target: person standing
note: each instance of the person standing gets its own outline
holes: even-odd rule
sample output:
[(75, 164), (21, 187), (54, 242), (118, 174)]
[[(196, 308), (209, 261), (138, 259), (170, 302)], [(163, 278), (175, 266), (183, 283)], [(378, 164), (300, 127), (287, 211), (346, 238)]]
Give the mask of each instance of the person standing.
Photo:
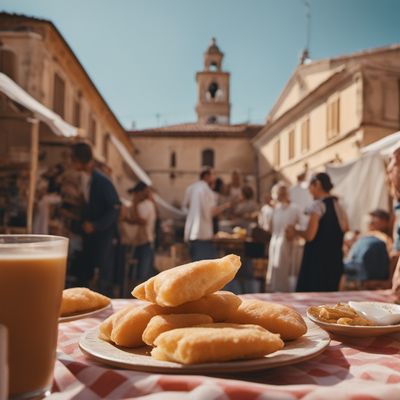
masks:
[(187, 214), (184, 231), (184, 240), (189, 243), (189, 250), (192, 261), (196, 261), (204, 259), (212, 259), (217, 257), (216, 249), (212, 241), (213, 235), (213, 217), (221, 213), (231, 206), (228, 202), (217, 207), (217, 198), (215, 192), (211, 189), (214, 182), (214, 173), (212, 169), (207, 168), (201, 172), (199, 181), (192, 184), (187, 188), (182, 205)]
[(126, 218), (126, 222), (138, 225), (134, 237), (134, 258), (137, 262), (136, 284), (143, 282), (157, 274), (154, 268), (154, 247), (156, 220), (157, 216), (156, 207), (152, 198), (150, 187), (140, 180), (130, 191), (134, 196), (131, 215)]
[(310, 292), (337, 291), (343, 271), (343, 242), (344, 234), (348, 229), (348, 220), (345, 212), (339, 204), (337, 198), (329, 194), (333, 187), (329, 175), (325, 173), (318, 173), (311, 178), (309, 189), (314, 201), (307, 211), (309, 218), (308, 227), (304, 230), (298, 230), (293, 226), (289, 226), (286, 232), (289, 238), (298, 234), (306, 240), (299, 276), (296, 289), (297, 292)]
[(268, 266), (266, 280), (266, 289), (270, 292), (289, 292), (294, 290), (294, 285), (291, 281), (296, 275), (300, 261), (295, 258), (294, 245), (294, 238), (288, 238), (285, 233), (286, 227), (292, 225), (294, 226), (298, 224), (300, 219), (300, 211), (297, 206), (290, 203), (288, 188), (284, 182), (280, 182), (275, 185), (272, 190), (272, 197), (275, 203), (275, 206), (268, 222), (272, 234), (269, 246), (269, 253)]
[(112, 296), (113, 271), (115, 254), (114, 239), (118, 237), (118, 223), (120, 204), (119, 196), (111, 180), (106, 176), (94, 168), (94, 161), (91, 146), (84, 142), (79, 142), (72, 145), (71, 160), (74, 169), (81, 172), (82, 190), (85, 201), (82, 229), (83, 233), (83, 253), (84, 261), (81, 268), (78, 272), (78, 286), (88, 286), (94, 275), (95, 268), (99, 268), (99, 290), (106, 295)]
[(227, 189), (228, 195), (230, 199), (231, 200), (236, 202), (240, 199), (242, 190), (241, 179), (239, 172), (236, 170), (234, 170), (231, 175), (231, 182), (228, 184)]
[(289, 193), (291, 203), (296, 205), (299, 209), (301, 213), (300, 225), (302, 229), (306, 228), (308, 221), (308, 217), (304, 213), (306, 209), (310, 206), (313, 201), (313, 199), (308, 189), (308, 186), (306, 180), (306, 173), (304, 172), (297, 176), (297, 183), (290, 188)]
[(266, 193), (264, 205), (262, 206), (258, 216), (258, 223), (260, 227), (266, 231), (270, 231), (271, 229), (270, 225), (273, 211), (274, 209), (272, 197), (270, 193)]

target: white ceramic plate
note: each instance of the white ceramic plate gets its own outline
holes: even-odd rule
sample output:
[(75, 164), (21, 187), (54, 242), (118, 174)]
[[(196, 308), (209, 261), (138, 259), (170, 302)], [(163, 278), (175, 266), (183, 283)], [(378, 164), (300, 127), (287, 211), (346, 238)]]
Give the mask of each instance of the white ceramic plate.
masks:
[(266, 369), (276, 367), (283, 366), (305, 361), (318, 355), (323, 352), (330, 342), (329, 335), (313, 323), (308, 322), (308, 332), (302, 337), (296, 340), (288, 342), (283, 349), (262, 358), (246, 360), (190, 365), (184, 365), (177, 363), (156, 360), (150, 356), (150, 352), (151, 348), (147, 346), (131, 349), (118, 347), (98, 338), (98, 328), (91, 329), (82, 336), (79, 343), (80, 349), (87, 355), (102, 363), (121, 368), (152, 372), (167, 373), (203, 374), (212, 373), (233, 373)]
[(321, 321), (317, 318), (311, 313), (310, 314), (310, 307), (307, 311), (307, 317), (316, 324), (328, 332), (340, 335), (355, 337), (369, 337), (378, 336), (400, 332), (400, 324), (395, 325), (377, 326), (361, 326), (341, 325), (334, 323), (329, 323)]
[(78, 313), (71, 315), (63, 317), (59, 317), (59, 322), (66, 322), (84, 318), (91, 317), (99, 313), (112, 307), (111, 303), (101, 308), (91, 311), (80, 313)]

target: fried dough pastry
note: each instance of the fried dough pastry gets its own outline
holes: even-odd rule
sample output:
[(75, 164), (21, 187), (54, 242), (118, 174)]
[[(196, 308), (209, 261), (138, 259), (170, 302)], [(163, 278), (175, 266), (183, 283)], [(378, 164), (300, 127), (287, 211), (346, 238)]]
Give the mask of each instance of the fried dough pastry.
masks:
[(227, 320), (238, 308), (242, 301), (240, 298), (231, 292), (225, 291), (219, 291), (208, 295), (207, 295), (197, 300), (180, 305), (176, 307), (168, 308), (164, 310), (164, 314), (186, 314), (190, 313), (205, 314), (209, 315), (215, 322), (222, 322)]
[(142, 339), (143, 333), (149, 322), (154, 316), (162, 313), (162, 309), (160, 306), (153, 304), (137, 304), (133, 305), (129, 305), (107, 318), (100, 326), (100, 330), (99, 337), (104, 340), (115, 343), (116, 345), (126, 347), (137, 347), (145, 345)]
[(191, 364), (226, 361), (240, 359), (258, 358), (283, 348), (284, 344), (278, 335), (271, 333), (259, 326), (253, 325), (243, 325), (218, 323), (193, 327), (176, 329), (165, 332), (161, 334), (156, 338), (155, 343), (157, 347), (152, 350), (151, 356), (159, 360), (178, 362), (184, 364)]
[(343, 303), (339, 303), (335, 305), (329, 305), (313, 306), (309, 308), (309, 313), (322, 322), (331, 323), (335, 323), (341, 325), (364, 326), (373, 326), (374, 323), (360, 315), (352, 308), (347, 304)]
[(107, 297), (99, 293), (93, 291), (87, 288), (81, 287), (76, 287), (63, 290), (61, 307), (60, 314), (61, 317), (69, 316), (77, 313), (93, 311), (104, 307), (110, 304), (111, 300)]
[(203, 323), (215, 321), (223, 321), (229, 318), (237, 309), (241, 302), (240, 298), (232, 293), (221, 291), (205, 296), (198, 300), (180, 305), (176, 307), (163, 307), (150, 303), (140, 303), (129, 305), (107, 318), (100, 326), (100, 338), (107, 341), (113, 342), (118, 345), (128, 347), (135, 347), (143, 345), (142, 336), (145, 329), (150, 319), (157, 315), (182, 314), (204, 314), (211, 318), (206, 321), (197, 323)]
[(237, 310), (227, 321), (240, 324), (254, 324), (259, 325), (271, 332), (279, 334), (283, 340), (292, 340), (301, 336), (307, 332), (307, 327), (301, 315), (291, 308), (284, 305), (253, 299), (244, 299)]
[(240, 257), (232, 254), (219, 259), (198, 261), (176, 267), (162, 272), (134, 288), (131, 294), (136, 298), (158, 304), (161, 306), (172, 307), (180, 305), (188, 302), (197, 300), (208, 294), (212, 293), (222, 288), (233, 279), (241, 265)]
[(153, 317), (149, 322), (146, 328), (143, 333), (142, 338), (143, 342), (151, 346), (152, 346), (156, 338), (162, 333), (173, 329), (189, 327), (197, 325), (214, 323), (211, 317), (207, 315), (203, 314), (173, 314), (171, 315), (158, 315)]

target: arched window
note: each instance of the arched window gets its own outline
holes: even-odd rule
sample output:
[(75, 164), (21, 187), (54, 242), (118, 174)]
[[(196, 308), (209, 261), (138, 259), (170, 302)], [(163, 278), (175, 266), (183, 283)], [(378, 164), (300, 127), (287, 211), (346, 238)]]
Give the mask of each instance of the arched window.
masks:
[(218, 70), (218, 66), (216, 62), (214, 61), (213, 60), (210, 64), (210, 71), (216, 71)]
[(214, 154), (214, 150), (210, 149), (206, 149), (202, 151), (202, 167), (209, 167), (213, 168), (214, 166), (215, 158)]
[(176, 166), (176, 153), (174, 150), (170, 155), (170, 166), (171, 168), (175, 168)]
[(217, 91), (218, 91), (219, 87), (217, 83), (216, 82), (212, 82), (209, 86), (208, 91), (212, 99), (215, 99)]
[(0, 72), (4, 73), (6, 75), (10, 78), (15, 81), (16, 79), (16, 57), (15, 53), (10, 50), (2, 49), (0, 51)]
[(207, 120), (208, 125), (209, 124), (213, 124), (217, 123), (217, 117), (215, 116), (209, 116)]

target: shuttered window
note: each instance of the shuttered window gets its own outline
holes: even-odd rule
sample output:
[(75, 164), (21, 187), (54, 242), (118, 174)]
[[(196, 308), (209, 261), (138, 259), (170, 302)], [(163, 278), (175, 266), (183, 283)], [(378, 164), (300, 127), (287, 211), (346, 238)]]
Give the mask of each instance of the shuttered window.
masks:
[(279, 167), (280, 165), (280, 139), (276, 140), (273, 146), (273, 166), (275, 167)]
[(77, 127), (80, 127), (81, 125), (81, 104), (79, 99), (75, 99), (73, 105), (73, 125)]
[(302, 122), (301, 127), (301, 150), (302, 152), (306, 152), (310, 150), (310, 122), (309, 118), (307, 118)]
[(89, 128), (88, 135), (89, 139), (93, 145), (96, 145), (97, 137), (97, 124), (95, 119), (94, 116), (90, 116), (89, 123)]
[(290, 160), (294, 158), (295, 156), (295, 130), (290, 130), (288, 136), (288, 159)]
[(329, 140), (333, 138), (339, 134), (340, 132), (340, 97), (337, 97), (337, 98), (327, 103), (327, 139)]
[(64, 118), (65, 108), (65, 83), (63, 79), (56, 73), (54, 76), (53, 97), (53, 110), (59, 115), (63, 118)]
[(8, 50), (2, 49), (4, 50), (0, 50), (0, 72), (4, 73), (6, 75), (10, 78), (15, 81), (16, 79), (16, 57), (15, 53), (9, 50)]

